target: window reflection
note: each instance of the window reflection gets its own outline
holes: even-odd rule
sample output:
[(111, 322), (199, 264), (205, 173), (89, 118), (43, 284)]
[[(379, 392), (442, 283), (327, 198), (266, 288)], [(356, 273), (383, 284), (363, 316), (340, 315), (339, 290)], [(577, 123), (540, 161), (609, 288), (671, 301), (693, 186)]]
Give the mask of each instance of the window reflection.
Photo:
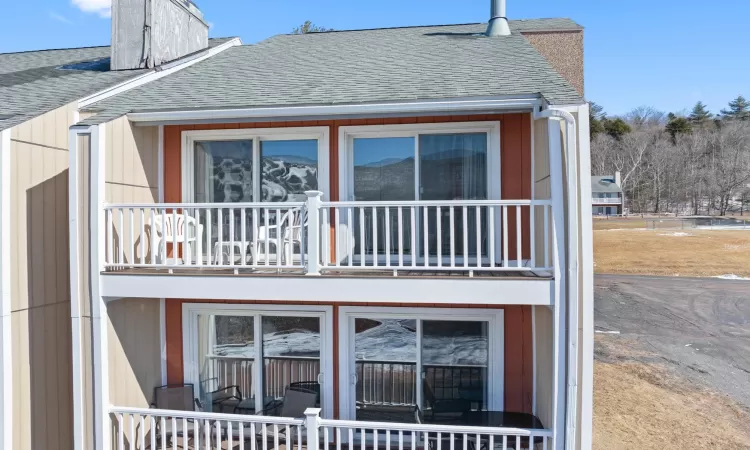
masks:
[(261, 159), (261, 201), (267, 202), (306, 201), (305, 191), (318, 190), (318, 140), (286, 140), (284, 141), (261, 141), (260, 145)]

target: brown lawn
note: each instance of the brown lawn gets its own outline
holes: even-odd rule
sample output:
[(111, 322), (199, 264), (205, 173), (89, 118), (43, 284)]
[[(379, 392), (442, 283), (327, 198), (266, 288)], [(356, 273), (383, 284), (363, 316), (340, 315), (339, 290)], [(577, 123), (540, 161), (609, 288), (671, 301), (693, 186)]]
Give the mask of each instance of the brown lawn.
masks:
[(679, 449), (683, 450), (712, 448), (741, 449), (750, 449), (750, 414), (727, 398), (718, 394), (690, 387), (658, 368), (637, 362), (614, 364), (597, 361), (595, 365), (593, 448), (599, 450), (636, 449), (649, 450)]
[(696, 230), (692, 229), (626, 230), (619, 229), (609, 230), (594, 230), (594, 245), (595, 269), (596, 273), (659, 275), (666, 276), (713, 276), (731, 274), (750, 277), (750, 230)]

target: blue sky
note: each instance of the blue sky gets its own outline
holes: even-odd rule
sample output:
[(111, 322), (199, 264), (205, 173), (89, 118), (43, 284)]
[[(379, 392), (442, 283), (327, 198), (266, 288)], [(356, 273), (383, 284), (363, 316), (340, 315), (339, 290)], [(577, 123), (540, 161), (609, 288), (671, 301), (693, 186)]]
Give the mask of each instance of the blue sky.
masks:
[[(750, 98), (750, 0), (716, 0), (712, 2), (693, 0), (631, 0), (627, 1), (597, 0), (508, 0), (509, 18), (570, 17), (585, 26), (586, 98), (604, 106), (609, 114), (619, 114), (641, 105), (651, 105), (665, 111), (682, 111), (701, 99), (715, 113), (740, 93)], [(278, 33), (285, 33), (306, 20), (335, 29), (350, 29), (430, 24), (479, 22), (487, 20), (490, 0), (265, 0), (199, 0), (199, 5), (212, 26), (211, 35), (215, 37), (239, 35), (245, 43), (253, 43)], [(105, 12), (109, 0), (26, 0), (3, 2), (3, 13), (0, 17), (0, 52), (109, 44), (110, 24)]]

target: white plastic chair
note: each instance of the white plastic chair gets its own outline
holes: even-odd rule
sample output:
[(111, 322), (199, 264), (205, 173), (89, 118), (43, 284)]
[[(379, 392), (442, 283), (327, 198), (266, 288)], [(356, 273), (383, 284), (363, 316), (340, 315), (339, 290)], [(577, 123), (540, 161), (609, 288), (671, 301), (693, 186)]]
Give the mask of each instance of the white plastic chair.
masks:
[[(270, 259), (271, 255), (275, 255), (281, 245), (281, 253), (284, 260), (287, 264), (291, 264), (295, 243), (300, 247), (300, 255), (304, 250), (302, 247), (302, 229), (307, 226), (307, 219), (302, 225), (302, 209), (291, 209), (282, 216), (279, 223), (266, 226), (264, 225), (259, 227), (254, 251), (254, 255), (256, 262), (264, 262)], [(270, 248), (275, 248), (274, 252), (269, 251)], [(268, 242), (268, 248), (264, 248)], [(267, 215), (271, 211), (266, 211)], [(263, 247), (264, 251), (260, 252)]]
[[(203, 256), (202, 245), (203, 225), (198, 222), (195, 218), (182, 214), (176, 214), (168, 212), (163, 215), (164, 223), (162, 223), (162, 216), (157, 214), (154, 218), (154, 228), (156, 232), (154, 238), (154, 243), (157, 253), (157, 259), (161, 262), (166, 262), (167, 257), (163, 252), (163, 246), (162, 241), (165, 240), (167, 245), (172, 244), (183, 244), (183, 257), (180, 264), (187, 260), (194, 264)], [(175, 249), (172, 251), (176, 255)], [(175, 262), (178, 258), (175, 256)]]

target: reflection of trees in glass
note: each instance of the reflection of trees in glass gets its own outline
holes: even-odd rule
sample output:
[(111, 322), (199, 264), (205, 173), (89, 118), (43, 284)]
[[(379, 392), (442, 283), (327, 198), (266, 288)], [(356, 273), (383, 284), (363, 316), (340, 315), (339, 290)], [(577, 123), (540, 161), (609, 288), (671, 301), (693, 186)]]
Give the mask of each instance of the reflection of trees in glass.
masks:
[(254, 339), (254, 328), (253, 317), (245, 316), (229, 316), (217, 315), (215, 318), (216, 342), (217, 346), (226, 345), (232, 345), (253, 343)]

